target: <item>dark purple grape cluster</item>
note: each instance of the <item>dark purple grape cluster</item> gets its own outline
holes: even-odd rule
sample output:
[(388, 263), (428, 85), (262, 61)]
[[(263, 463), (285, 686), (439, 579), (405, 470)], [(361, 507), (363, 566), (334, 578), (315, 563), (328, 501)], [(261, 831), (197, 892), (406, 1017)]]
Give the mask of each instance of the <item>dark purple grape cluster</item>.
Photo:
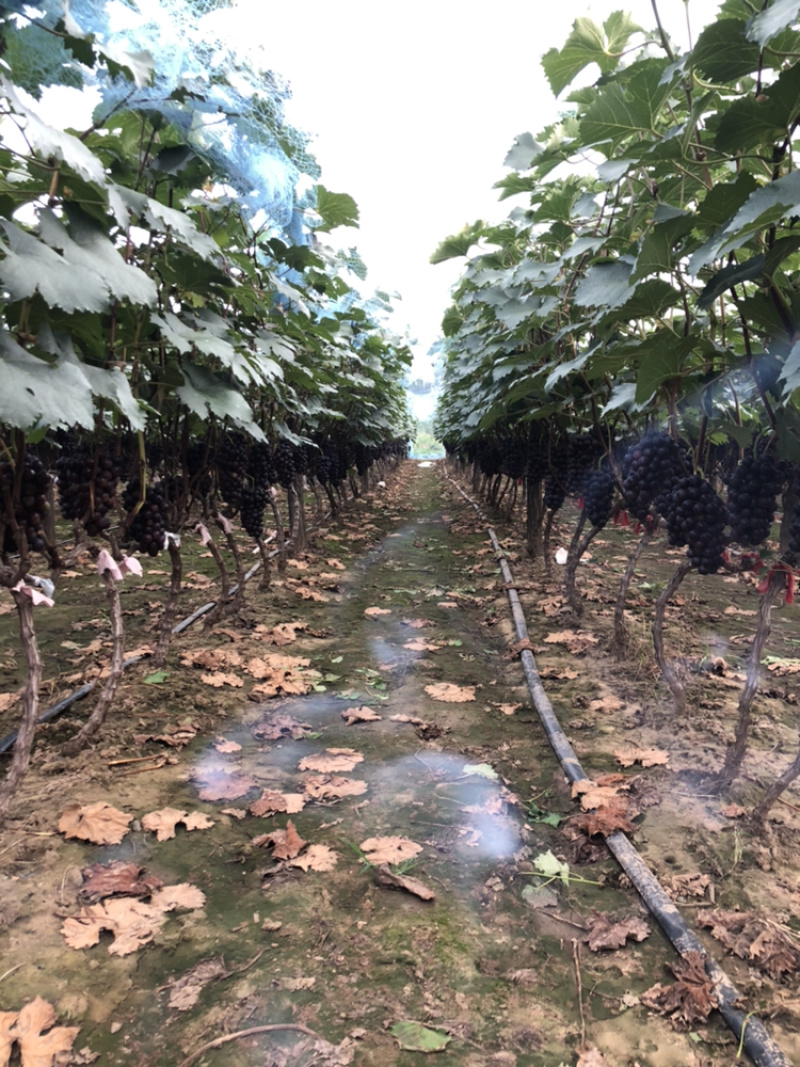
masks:
[(700, 574), (714, 574), (722, 565), (727, 540), (724, 532), (728, 518), (726, 506), (710, 484), (698, 475), (691, 475), (676, 482), (670, 494), (668, 504), (664, 512), (667, 524), (670, 544), (676, 547), (687, 545), (687, 555)]
[(665, 513), (669, 495), (675, 485), (686, 473), (680, 447), (667, 433), (653, 432), (648, 434), (629, 448), (624, 459), (623, 489), (626, 507), (638, 520), (644, 522), (653, 508), (660, 513)]
[(268, 488), (277, 481), (277, 474), (272, 461), (272, 452), (268, 443), (260, 440), (252, 446), (249, 453), (247, 473), (249, 482), (256, 488)]
[(236, 512), (240, 508), (242, 491), (245, 481), (248, 463), (247, 452), (243, 441), (239, 436), (224, 440), (217, 454), (216, 463), (217, 477), (220, 494), (232, 513)]
[(516, 434), (512, 436), (505, 436), (500, 440), (498, 449), (499, 453), (500, 469), (503, 474), (513, 479), (520, 479), (526, 476), (528, 460), (528, 445), (527, 434), (523, 435)]
[(273, 464), (275, 468), (278, 483), (285, 489), (289, 488), (297, 471), (296, 464), (296, 449), (287, 439), (281, 439), (276, 446), (273, 455)]
[[(47, 495), (52, 479), (40, 459), (25, 451), (19, 495), (15, 500), (16, 466), (7, 458), (0, 460), (0, 515), (6, 512), (5, 502), (10, 501), (17, 526), (24, 534), (30, 551), (45, 552), (46, 542), (42, 532), (42, 525), (48, 508)], [(6, 525), (2, 548), (3, 553), (20, 551), (10, 527)], [(7, 524), (11, 516), (6, 515)]]
[(499, 449), (495, 443), (483, 440), (478, 444), (480, 445), (477, 460), (479, 468), (482, 474), (490, 477), (494, 477), (501, 472), (501, 454)]
[(728, 480), (728, 510), (731, 529), (731, 539), (741, 545), (755, 547), (764, 543), (769, 536), (777, 506), (777, 499), (786, 478), (771, 454), (757, 457), (746, 455)]
[(603, 528), (611, 517), (615, 482), (614, 477), (606, 466), (591, 473), (587, 479), (584, 497), (584, 510), (592, 527)]
[(57, 461), (56, 466), (60, 504), (62, 513), (66, 519), (82, 522), (89, 536), (97, 537), (113, 525), (108, 516), (116, 501), (119, 464), (116, 458), (106, 451), (102, 450), (95, 454), (85, 444), (64, 451)]
[(569, 438), (566, 479), (566, 491), (569, 496), (580, 496), (584, 495), (587, 480), (599, 456), (599, 447), (596, 439), (592, 434), (584, 433)]
[(566, 491), (562, 482), (552, 475), (548, 475), (544, 481), (544, 503), (546, 508), (553, 511), (558, 511), (562, 506), (566, 498)]
[[(159, 486), (147, 486), (144, 502), (139, 510), (130, 520), (127, 525), (127, 532), (130, 539), (136, 541), (140, 551), (154, 557), (165, 547), (165, 540), (167, 509), (167, 503)], [(140, 481), (136, 479), (129, 482), (123, 495), (123, 504), (127, 512), (131, 513), (140, 499), (141, 489)]]
[(209, 464), (208, 448), (205, 441), (195, 441), (189, 445), (186, 455), (186, 467), (189, 478), (190, 489), (193, 496), (205, 500), (211, 493), (213, 486)]
[(245, 486), (242, 491), (240, 512), (241, 522), (244, 529), (255, 540), (261, 539), (264, 529), (264, 512), (268, 500), (269, 488), (262, 485), (257, 487)]

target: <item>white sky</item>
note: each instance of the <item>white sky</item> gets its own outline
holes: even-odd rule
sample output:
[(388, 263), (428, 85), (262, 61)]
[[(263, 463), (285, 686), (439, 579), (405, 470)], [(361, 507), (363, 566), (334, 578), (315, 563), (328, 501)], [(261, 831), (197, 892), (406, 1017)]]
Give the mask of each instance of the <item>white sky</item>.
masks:
[[(432, 267), (427, 260), (442, 239), (478, 218), (501, 219), (515, 202), (498, 203), (493, 184), (504, 175), (503, 160), (516, 135), (527, 130), (535, 134), (555, 118), (560, 105), (554, 100), (538, 60), (551, 47), (562, 47), (575, 18), (586, 14), (601, 23), (614, 10), (626, 9), (645, 30), (656, 27), (650, 0), (500, 0), (494, 4), (467, 4), (460, 0), (406, 0), (400, 5), (381, 0), (306, 0), (300, 4), (236, 0), (237, 10), (224, 16), (231, 33), (258, 48), (262, 65), (290, 80), (294, 99), (286, 106), (289, 122), (315, 135), (312, 147), (322, 169), (322, 182), (333, 191), (351, 193), (361, 210), (361, 228), (335, 230), (331, 240), (344, 246), (357, 245), (369, 269), (368, 286), (402, 293), (393, 328), (402, 333), (407, 322), (422, 355), (437, 338), (450, 287), (460, 275), (463, 259)], [(715, 17), (720, 0), (658, 0), (663, 25), (682, 48), (687, 47), (686, 14), (688, 6), (694, 38)]]

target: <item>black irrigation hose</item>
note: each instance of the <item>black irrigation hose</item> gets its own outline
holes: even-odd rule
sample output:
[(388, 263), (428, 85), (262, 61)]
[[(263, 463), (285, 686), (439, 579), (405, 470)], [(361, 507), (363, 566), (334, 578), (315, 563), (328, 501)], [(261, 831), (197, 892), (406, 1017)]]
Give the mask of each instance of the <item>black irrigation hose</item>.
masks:
[[(705, 969), (718, 999), (720, 1012), (744, 1050), (758, 1067), (791, 1067), (786, 1055), (769, 1035), (763, 1023), (752, 1014), (746, 1014), (734, 1005), (740, 1000), (740, 995), (731, 981), (689, 927), (681, 914), (627, 837), (619, 830), (605, 838), (608, 847), (679, 954), (695, 950), (703, 958)], [(520, 657), (532, 699), (551, 745), (569, 781), (575, 782), (588, 778), (555, 714), (541, 682), (532, 651), (523, 648)], [(488, 530), (506, 587), (518, 640), (522, 641), (529, 638), (524, 614), (508, 563), (493, 529), (489, 525)], [(477, 512), (483, 521), (488, 521), (480, 508), (447, 473), (445, 468), (446, 477)]]
[[(37, 721), (37, 725), (50, 721), (58, 716), (74, 704), (86, 697), (96, 685), (96, 680), (86, 684), (51, 707), (41, 714)], [(171, 633), (175, 635), (182, 633), (216, 606), (216, 602), (210, 602), (198, 609), (173, 627)], [(18, 733), (15, 729), (0, 740), (0, 756), (12, 748), (16, 741)], [(146, 658), (143, 654), (124, 659), (123, 670), (137, 663)], [(245, 581), (249, 580), (257, 572), (261, 565), (259, 560), (245, 575)], [(229, 596), (234, 595), (238, 589), (238, 582), (229, 589)], [(270, 559), (278, 554), (278, 549), (269, 554)]]

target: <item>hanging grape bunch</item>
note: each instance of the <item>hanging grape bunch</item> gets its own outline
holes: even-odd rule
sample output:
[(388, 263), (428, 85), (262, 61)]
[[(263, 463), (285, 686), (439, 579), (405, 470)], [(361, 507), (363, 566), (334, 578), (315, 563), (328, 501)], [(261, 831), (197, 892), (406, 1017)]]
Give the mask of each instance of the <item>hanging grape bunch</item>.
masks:
[(585, 491), (586, 482), (598, 457), (598, 445), (593, 435), (586, 433), (569, 438), (566, 480), (566, 490), (568, 496), (582, 496)]
[(24, 456), (19, 497), (15, 502), (14, 495), (16, 479), (16, 466), (7, 458), (0, 460), (0, 515), (5, 513), (6, 523), (2, 549), (3, 553), (19, 551), (20, 547), (17, 543), (9, 524), (11, 516), (7, 514), (7, 501), (12, 505), (13, 516), (31, 551), (45, 552), (46, 544), (42, 531), (42, 524), (48, 508), (47, 493), (51, 483), (51, 478), (40, 459), (26, 452)]
[(549, 470), (544, 482), (544, 499), (545, 507), (555, 512), (559, 510), (565, 501), (567, 493), (566, 487), (568, 468), (568, 448), (565, 442), (559, 442), (551, 447)]
[(106, 451), (94, 453), (84, 444), (63, 451), (56, 464), (59, 498), (62, 513), (66, 519), (82, 522), (88, 535), (92, 537), (99, 536), (112, 525), (108, 515), (115, 503), (119, 473), (119, 464), (116, 458)]
[(245, 481), (248, 461), (247, 452), (241, 438), (237, 437), (224, 440), (218, 452), (216, 460), (217, 477), (220, 494), (232, 514), (240, 508), (242, 492)]
[(670, 544), (676, 547), (687, 545), (687, 555), (700, 574), (713, 574), (722, 566), (723, 560), (722, 556), (727, 542), (724, 532), (728, 517), (725, 505), (709, 483), (698, 475), (692, 475), (678, 481), (672, 490), (665, 512)]
[(665, 513), (670, 494), (675, 484), (686, 474), (680, 447), (667, 433), (654, 432), (648, 434), (629, 448), (624, 459), (624, 472), (623, 489), (626, 507), (641, 523), (646, 521), (653, 507), (660, 513)]
[[(142, 506), (129, 522), (127, 530), (129, 538), (136, 541), (140, 551), (154, 557), (165, 547), (167, 503), (158, 486), (148, 486)], [(140, 499), (141, 488), (139, 480), (135, 479), (128, 483), (123, 496), (123, 505), (128, 513), (132, 512)]]
[(505, 437), (499, 442), (500, 469), (502, 473), (515, 480), (523, 478), (526, 474), (528, 455), (528, 443), (527, 436), (514, 435)]
[(281, 439), (276, 446), (273, 456), (273, 463), (276, 471), (277, 481), (283, 488), (288, 490), (296, 473), (295, 456), (295, 449), (287, 439)]
[(755, 547), (764, 543), (769, 536), (777, 506), (777, 498), (786, 479), (771, 455), (757, 457), (746, 455), (727, 482), (728, 488), (728, 507), (731, 529), (731, 539), (741, 545)]
[(584, 510), (592, 527), (603, 528), (612, 516), (612, 505), (615, 483), (613, 475), (606, 466), (593, 472), (587, 479), (584, 497)]
[(257, 442), (251, 449), (248, 462), (247, 483), (242, 490), (240, 512), (242, 525), (246, 532), (257, 541), (262, 537), (264, 529), (264, 511), (269, 498), (270, 486), (274, 473), (271, 461), (271, 452), (266, 442)]

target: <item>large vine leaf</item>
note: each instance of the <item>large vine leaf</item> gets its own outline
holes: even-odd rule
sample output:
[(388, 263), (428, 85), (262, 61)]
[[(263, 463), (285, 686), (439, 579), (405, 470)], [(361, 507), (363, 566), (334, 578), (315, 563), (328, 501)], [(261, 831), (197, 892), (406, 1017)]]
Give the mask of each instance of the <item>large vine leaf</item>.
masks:
[(51, 364), (26, 351), (6, 331), (0, 331), (0, 378), (3, 384), (0, 390), (0, 423), (27, 430), (39, 425), (93, 427), (94, 418), (91, 387), (81, 367), (61, 360)]
[(347, 226), (358, 227), (359, 217), (359, 210), (356, 201), (348, 194), (331, 192), (320, 184), (316, 186), (316, 210), (324, 222), (316, 228), (316, 232), (327, 232), (339, 226)]
[(110, 304), (109, 290), (100, 275), (90, 270), (85, 273), (36, 237), (9, 220), (0, 219), (0, 223), (7, 239), (7, 245), (0, 241), (0, 250), (4, 257), (0, 263), (0, 278), (12, 301), (30, 298), (38, 291), (49, 305), (61, 307), (68, 312), (83, 311), (104, 312)]
[(760, 49), (758, 45), (750, 42), (746, 36), (746, 24), (744, 20), (727, 18), (723, 18), (709, 25), (700, 35), (691, 56), (691, 63), (713, 82), (729, 82), (753, 73), (758, 67)]
[(783, 31), (793, 26), (800, 16), (800, 0), (773, 0), (772, 4), (767, 8), (751, 18), (747, 25), (746, 33), (749, 40), (756, 42), (758, 46), (762, 48), (771, 40)]
[(252, 410), (242, 394), (226, 384), (206, 368), (185, 363), (181, 369), (184, 380), (184, 384), (176, 388), (176, 392), (181, 401), (194, 413), (206, 420), (210, 412), (220, 418), (229, 418), (237, 425), (259, 440), (265, 440), (264, 433), (253, 420)]
[(578, 73), (591, 63), (597, 63), (603, 73), (610, 73), (618, 64), (623, 50), (631, 34), (640, 29), (626, 13), (619, 11), (612, 14), (601, 27), (585, 16), (574, 21), (572, 30), (563, 47), (550, 49), (542, 58), (542, 65), (553, 92), (557, 96), (571, 83)]

